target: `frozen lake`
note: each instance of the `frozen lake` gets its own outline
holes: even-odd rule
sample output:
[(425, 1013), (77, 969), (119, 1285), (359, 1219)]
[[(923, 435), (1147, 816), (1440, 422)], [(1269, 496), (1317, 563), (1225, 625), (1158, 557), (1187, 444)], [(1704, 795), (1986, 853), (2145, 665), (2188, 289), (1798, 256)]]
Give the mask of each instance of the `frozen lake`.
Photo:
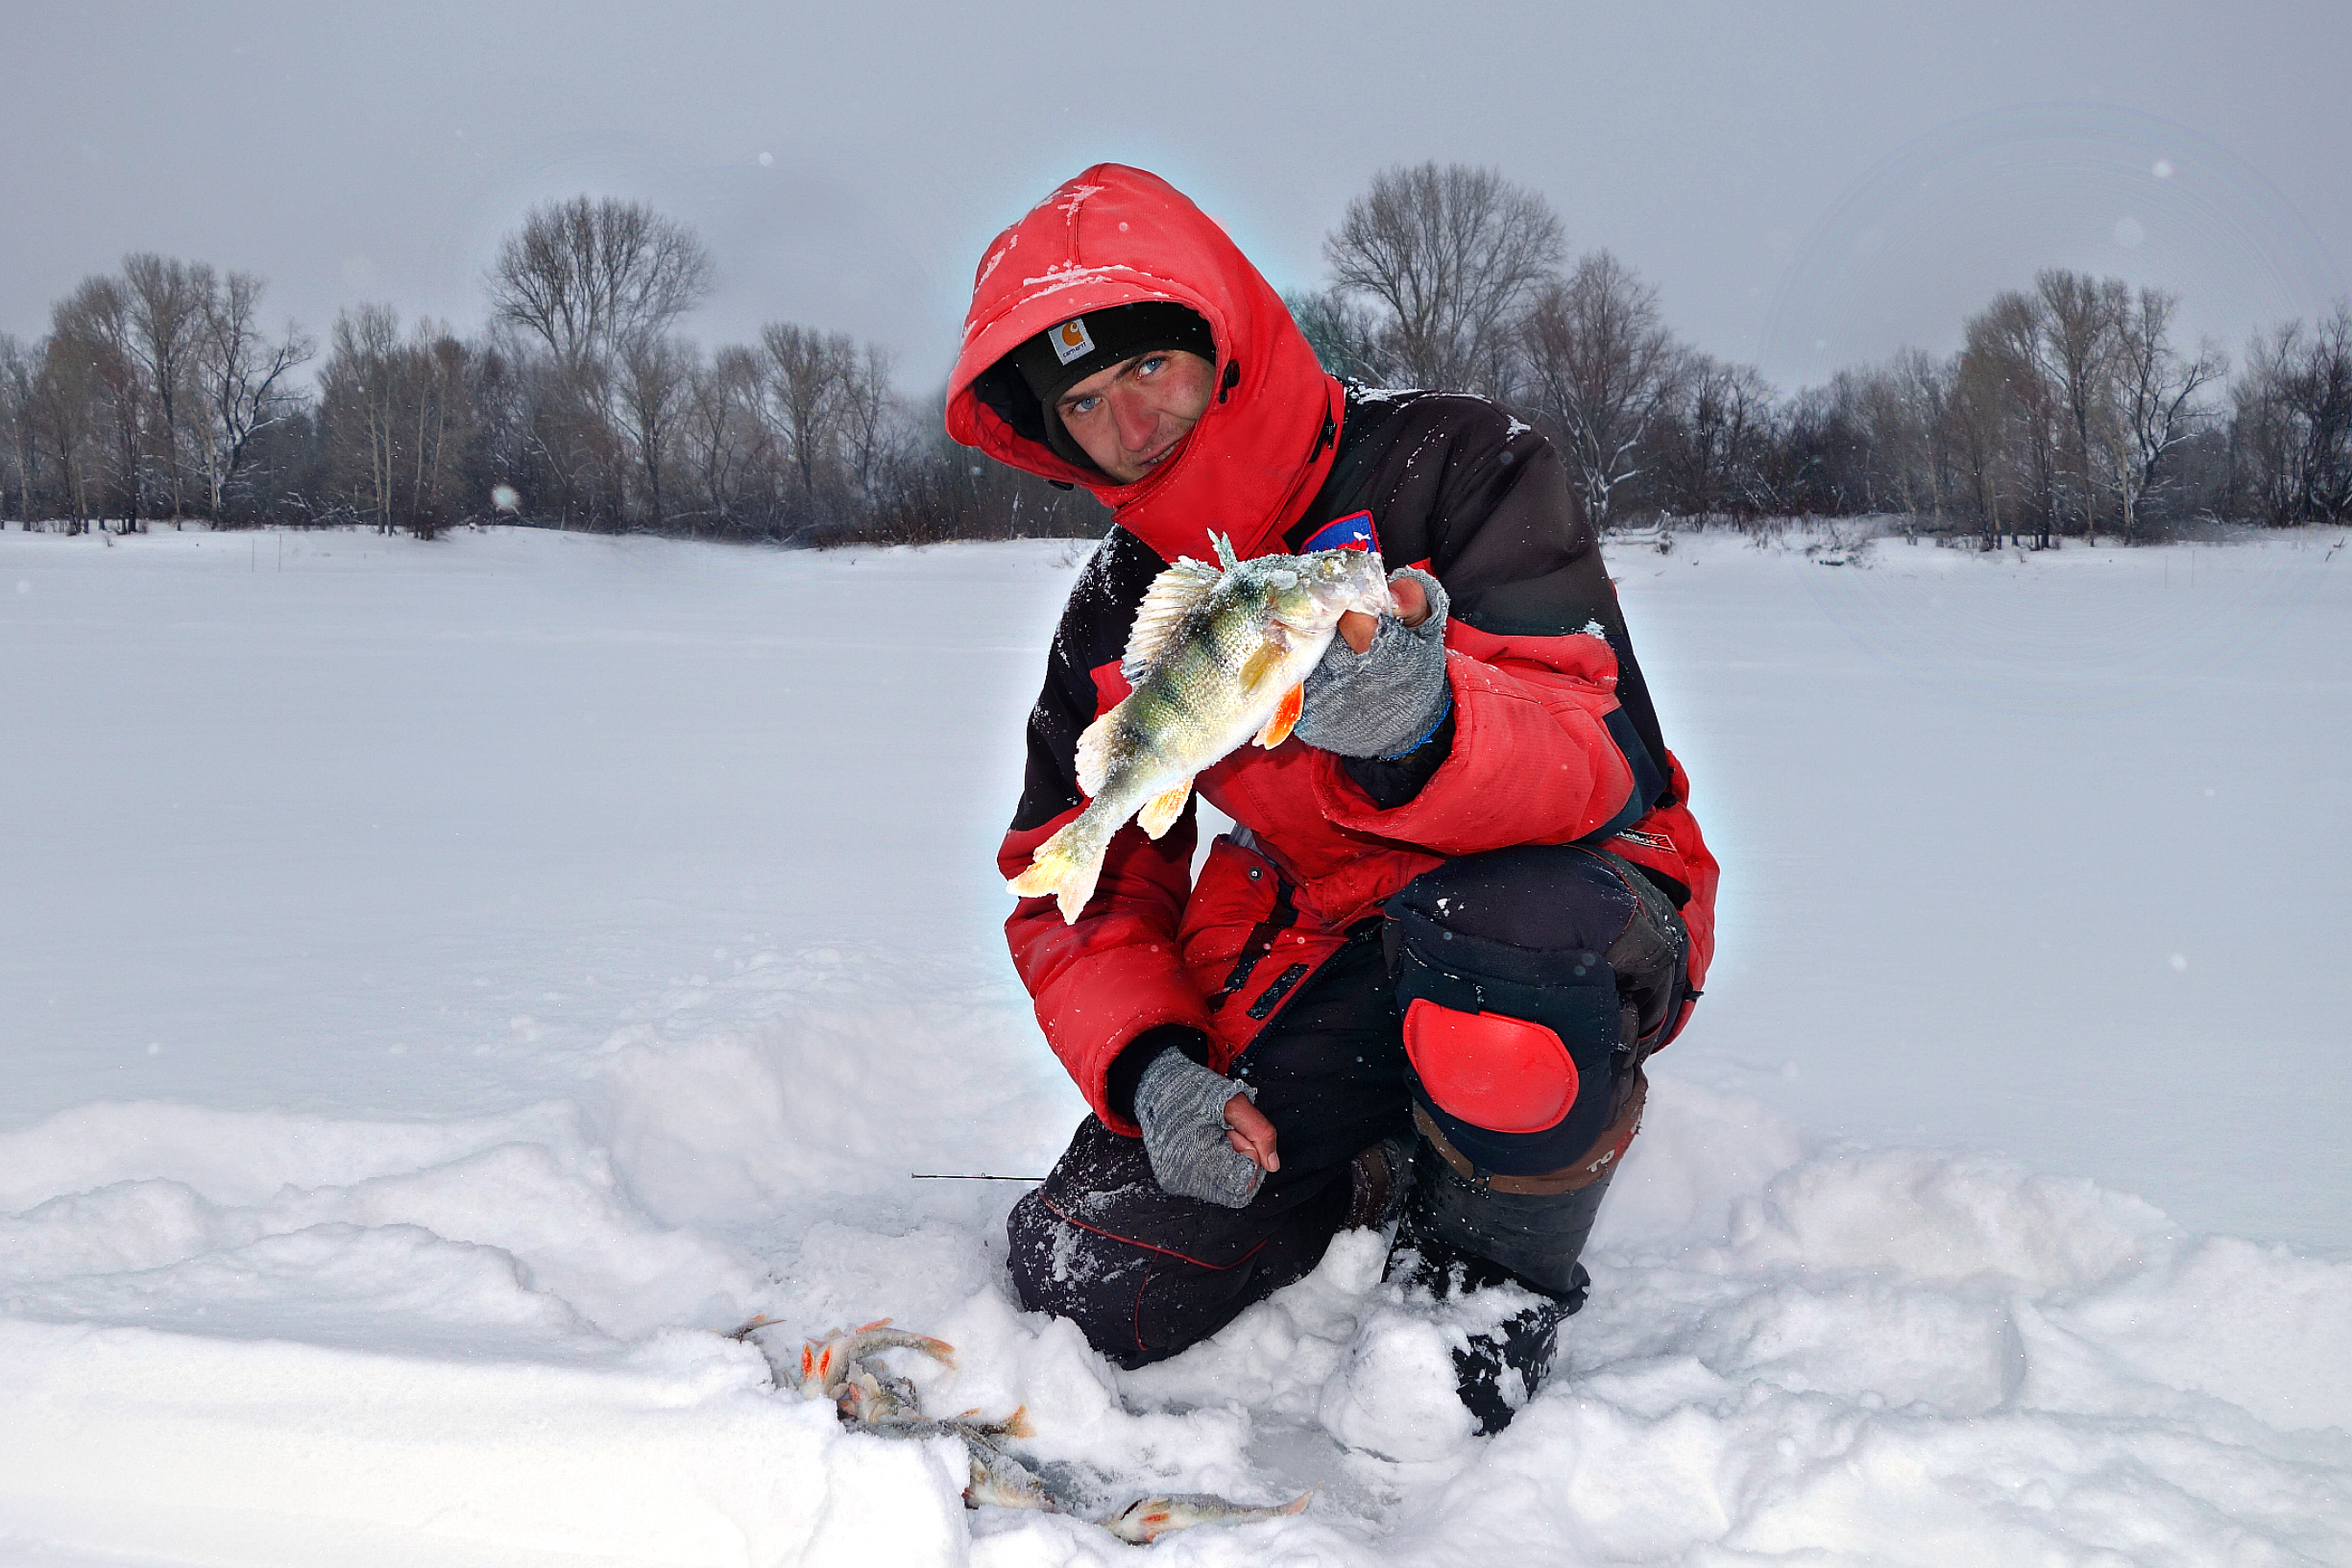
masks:
[(1827, 1561), (2343, 1560), (2352, 1456), (2352, 1076), (2343, 1052), (2352, 830), (2334, 798), (2352, 754), (2352, 554), (2309, 532), (2242, 546), (1984, 555), (1882, 540), (1854, 558), (1713, 535), (1612, 543), (1610, 559), (1666, 727), (1725, 872), (1720, 959), (1596, 1236), (1594, 1305), (1569, 1328), (1566, 1372), (1503, 1438), (1399, 1468), (1337, 1449), (1315, 1413), (1378, 1314), (1377, 1255), (1342, 1244), (1319, 1273), (1167, 1367), (1122, 1376), (1006, 1298), (999, 1220), (1018, 1188), (908, 1181), (909, 1170), (1040, 1171), (1083, 1109), (1041, 1043), (1003, 954), (993, 863), (1052, 620), (1084, 548), (1060, 542), (809, 554), (503, 530), (420, 543), (358, 533), (67, 538), (0, 531), (0, 1401), (38, 1413), (0, 1431), (0, 1554), (30, 1562), (1112, 1562), (1128, 1549), (1068, 1518), (959, 1509), (953, 1455), (840, 1435), (824, 1410), (778, 1398), (754, 1352), (708, 1332), (764, 1311), (791, 1337), (889, 1314), (963, 1347), (940, 1399), (1031, 1411), (1039, 1449), (1107, 1499), (1143, 1490), (1324, 1491), (1300, 1519), (1174, 1537), (1154, 1552), (1189, 1563), (1486, 1561), (1700, 1561), (1813, 1549)]

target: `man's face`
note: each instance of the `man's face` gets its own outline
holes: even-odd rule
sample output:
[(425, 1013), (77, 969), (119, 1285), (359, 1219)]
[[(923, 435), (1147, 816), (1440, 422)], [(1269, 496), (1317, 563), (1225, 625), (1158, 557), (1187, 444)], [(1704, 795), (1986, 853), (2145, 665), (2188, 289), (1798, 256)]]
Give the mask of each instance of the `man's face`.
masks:
[(1066, 429), (1100, 469), (1122, 484), (1133, 484), (1176, 452), (1209, 405), (1215, 370), (1209, 360), (1181, 350), (1149, 351), (1106, 368), (1073, 385), (1056, 399), (1055, 408)]

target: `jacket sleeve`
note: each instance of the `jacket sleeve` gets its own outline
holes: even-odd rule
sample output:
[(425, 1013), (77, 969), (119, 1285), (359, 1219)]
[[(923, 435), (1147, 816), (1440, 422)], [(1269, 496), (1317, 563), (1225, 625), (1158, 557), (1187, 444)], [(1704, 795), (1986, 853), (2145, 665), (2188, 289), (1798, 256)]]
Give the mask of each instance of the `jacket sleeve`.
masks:
[[(1189, 892), (1197, 812), (1190, 802), (1176, 823), (1156, 842), (1130, 822), (1110, 842), (1097, 889), (1075, 924), (1065, 924), (1052, 897), (1021, 899), (1006, 927), (1011, 955), (1047, 1039), (1098, 1116), (1117, 1133), (1139, 1134), (1131, 1117), (1112, 1107), (1106, 1080), (1114, 1061), (1134, 1037), (1162, 1025), (1182, 1025), (1207, 1033), (1211, 1015), (1177, 955), (1176, 932)], [(1090, 570), (1076, 587), (1055, 639), (1043, 691), (1030, 717), (1023, 799), (998, 853), (998, 868), (1008, 880), (1027, 868), (1035, 849), (1083, 808), (1073, 761), (1078, 736), (1116, 697), (1085, 663), (1107, 620), (1126, 626), (1104, 574)]]
[(1337, 826), (1447, 855), (1605, 835), (1630, 825), (1667, 793), (1664, 751), (1596, 539), (1578, 507), (1558, 456), (1537, 432), (1487, 404), (1449, 398), (1444, 423), (1403, 444), (1404, 457), (1378, 486), (1388, 535), (1421, 550), (1455, 602), (1446, 639), (1454, 731), (1446, 757), (1413, 797), (1383, 810), (1336, 758), (1319, 757), (1315, 782), (1321, 810)]

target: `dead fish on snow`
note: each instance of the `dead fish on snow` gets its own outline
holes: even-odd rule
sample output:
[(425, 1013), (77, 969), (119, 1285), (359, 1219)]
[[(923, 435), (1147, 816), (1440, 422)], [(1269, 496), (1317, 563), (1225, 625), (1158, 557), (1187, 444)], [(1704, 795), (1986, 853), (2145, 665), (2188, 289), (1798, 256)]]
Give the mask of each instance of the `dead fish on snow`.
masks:
[(835, 1403), (845, 1420), (863, 1424), (874, 1424), (920, 1415), (919, 1394), (910, 1379), (891, 1374), (880, 1360), (870, 1357), (856, 1362)]
[(989, 1442), (966, 1437), (970, 1465), (970, 1480), (964, 1495), (967, 1508), (987, 1506), (1050, 1512), (1065, 1511), (1049, 1492), (1043, 1480), (1020, 1461)]
[[(880, 1437), (912, 1439), (951, 1436), (963, 1441), (970, 1465), (965, 1504), (1060, 1513), (1070, 1511), (1051, 1492), (1043, 1479), (1000, 1444), (1033, 1435), (1023, 1406), (1002, 1420), (988, 1420), (973, 1411), (953, 1418), (923, 1414), (918, 1390), (910, 1379), (890, 1374), (877, 1355), (890, 1348), (915, 1349), (953, 1368), (955, 1348), (944, 1340), (889, 1327), (888, 1318), (811, 1339), (802, 1352), (798, 1388), (806, 1396), (831, 1398), (843, 1424)], [(1240, 1524), (1295, 1514), (1306, 1508), (1311, 1492), (1287, 1505), (1255, 1508), (1205, 1493), (1139, 1499), (1098, 1522), (1123, 1541), (1144, 1545), (1168, 1532), (1205, 1524)], [(728, 1337), (748, 1340), (773, 1320), (757, 1316)]]
[(955, 1365), (953, 1345), (933, 1338), (891, 1328), (886, 1317), (847, 1331), (837, 1331), (820, 1339), (810, 1339), (801, 1356), (800, 1384), (803, 1394), (839, 1401), (858, 1363), (885, 1349), (906, 1348), (919, 1351), (952, 1369)]
[(1204, 1524), (1244, 1524), (1301, 1513), (1313, 1495), (1312, 1489), (1286, 1505), (1256, 1507), (1239, 1505), (1213, 1494), (1200, 1493), (1140, 1499), (1100, 1522), (1103, 1528), (1124, 1541), (1146, 1545), (1165, 1533)]
[(1198, 775), (1252, 738), (1269, 749), (1287, 739), (1303, 705), (1303, 682), (1326, 650), (1343, 613), (1380, 614), (1394, 609), (1383, 565), (1377, 553), (1340, 549), (1237, 561), (1228, 538), (1212, 535), (1220, 566), (1183, 558), (1157, 576), (1139, 606), (1120, 670), (1132, 691), (1081, 734), (1076, 748), (1077, 781), (1090, 800), (1083, 811), (1037, 848), (1030, 867), (1006, 884), (1019, 896), (1055, 895), (1066, 923), (1074, 924), (1093, 893), (1109, 841), (1131, 816), (1155, 840), (1177, 819)]
[(907, 1385), (903, 1393), (886, 1386), (874, 1389), (868, 1377), (856, 1378), (837, 1407), (846, 1424), (897, 1436), (952, 1435), (994, 1443), (1004, 1439), (1023, 1439), (1034, 1435), (1023, 1406), (1002, 1420), (990, 1420), (974, 1411), (953, 1417), (934, 1417), (924, 1414), (910, 1384), (904, 1380), (888, 1381)]

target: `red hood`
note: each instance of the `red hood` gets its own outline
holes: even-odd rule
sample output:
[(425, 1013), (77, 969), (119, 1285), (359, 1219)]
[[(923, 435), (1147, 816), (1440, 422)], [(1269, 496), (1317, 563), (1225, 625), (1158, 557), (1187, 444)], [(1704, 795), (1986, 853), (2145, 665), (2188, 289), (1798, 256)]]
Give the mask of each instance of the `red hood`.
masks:
[[(1170, 561), (1182, 554), (1214, 560), (1208, 535), (1226, 532), (1243, 557), (1279, 549), (1279, 533), (1320, 488), (1330, 467), (1344, 399), (1277, 295), (1216, 223), (1158, 177), (1127, 166), (1102, 163), (1067, 182), (992, 243), (977, 271), (973, 301), (948, 393), (945, 426), (954, 439), (1033, 474), (1085, 486), (1114, 511), (1116, 520)], [(973, 380), (1028, 337), (1087, 311), (1148, 300), (1174, 300), (1206, 319), (1218, 349), (1218, 386), (1238, 375), (1210, 406), (1176, 455), (1132, 485), (1120, 485), (1020, 435), (973, 391)]]

